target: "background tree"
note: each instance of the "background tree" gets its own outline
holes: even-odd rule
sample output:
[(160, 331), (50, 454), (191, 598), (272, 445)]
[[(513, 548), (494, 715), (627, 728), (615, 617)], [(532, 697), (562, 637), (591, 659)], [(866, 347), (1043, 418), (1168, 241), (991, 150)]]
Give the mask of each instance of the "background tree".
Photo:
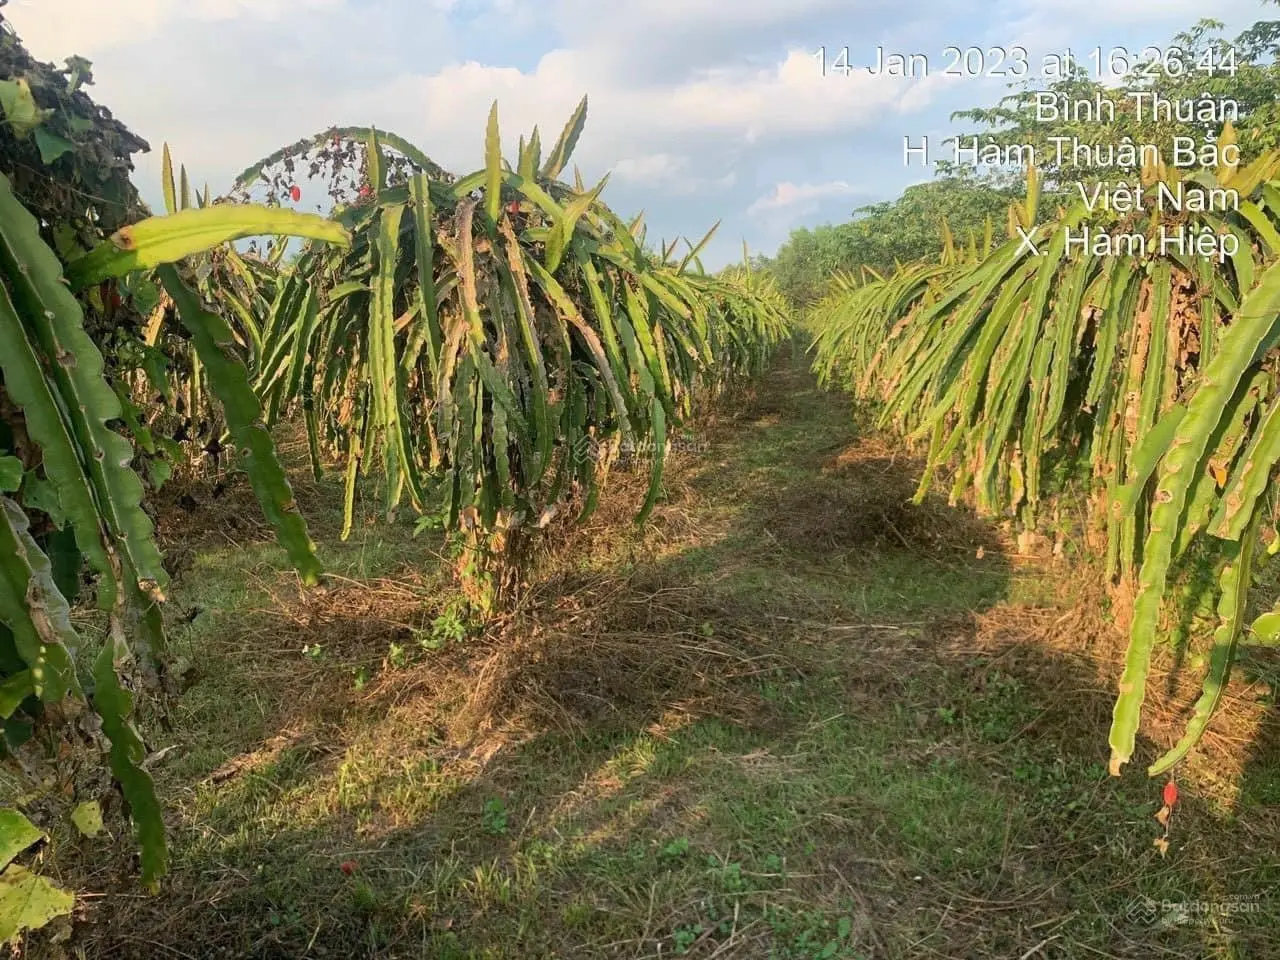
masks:
[[(1167, 56), (1163, 62), (1117, 55), (1113, 66), (1128, 73), (1116, 84), (1100, 83), (1092, 55), (1078, 56), (1073, 75), (1047, 84), (1031, 78), (1012, 85), (1017, 89), (994, 106), (957, 112), (951, 119), (971, 121), (979, 126), (958, 136), (964, 142), (977, 135), (980, 143), (1035, 146), (1047, 190), (1070, 189), (1074, 183), (1114, 179), (1129, 172), (1056, 163), (1054, 139), (1075, 137), (1084, 142), (1103, 145), (1120, 144), (1127, 136), (1135, 144), (1153, 144), (1170, 158), (1175, 137), (1212, 138), (1220, 133), (1224, 124), (1219, 119), (1182, 121), (1152, 117), (1151, 96), (1177, 103), (1202, 101), (1220, 104), (1232, 101), (1240, 116), (1235, 124), (1245, 164), (1278, 143), (1277, 98), (1280, 94), (1280, 67), (1275, 60), (1280, 41), (1280, 21), (1259, 21), (1232, 41), (1222, 36), (1222, 22), (1204, 18), (1160, 48)], [(1036, 106), (1041, 93), (1053, 93), (1060, 102), (1075, 103), (1100, 99), (1114, 103), (1114, 117), (1042, 120)], [(982, 168), (977, 176), (1001, 187), (1021, 181), (1026, 173), (1019, 168)], [(1109, 49), (1102, 47), (1101, 64), (1104, 72), (1112, 63)], [(956, 174), (955, 165), (939, 163), (942, 176)], [(1141, 112), (1134, 94), (1147, 94)]]
[[(957, 136), (1003, 145), (1032, 145), (1041, 159), (1043, 205), (1046, 209), (1075, 195), (1075, 184), (1117, 179), (1127, 172), (1057, 165), (1052, 138), (1073, 136), (1090, 143), (1114, 144), (1129, 136), (1135, 144), (1155, 144), (1168, 156), (1175, 137), (1190, 136), (1201, 142), (1222, 132), (1221, 122), (1162, 122), (1145, 114), (1140, 121), (1131, 93), (1152, 92), (1167, 100), (1234, 100), (1240, 120), (1235, 125), (1244, 164), (1280, 144), (1280, 21), (1262, 19), (1230, 41), (1223, 36), (1223, 23), (1204, 18), (1160, 49), (1181, 51), (1169, 69), (1133, 58), (1121, 83), (1106, 85), (1094, 78), (1094, 64), (1086, 58), (1070, 77), (1048, 83), (1032, 79), (1010, 85), (1015, 90), (995, 105), (956, 112), (951, 119), (975, 125)], [(934, 256), (943, 249), (943, 220), (961, 242), (972, 232), (981, 233), (989, 216), (999, 230), (1005, 222), (1008, 205), (1025, 192), (1026, 171), (1020, 167), (960, 167), (942, 161), (936, 181), (909, 187), (897, 199), (858, 208), (849, 222), (795, 230), (774, 256), (761, 264), (772, 273), (782, 293), (795, 305), (811, 305), (828, 293), (833, 275), (866, 267), (882, 272), (902, 263)], [(1037, 118), (1037, 94), (1046, 91), (1075, 102), (1100, 97), (1115, 103), (1115, 121), (1062, 120), (1042, 123)], [(1109, 62), (1109, 51), (1103, 47), (1103, 66)]]
[(796, 229), (774, 257), (763, 264), (772, 274), (781, 292), (794, 304), (811, 304), (826, 294), (832, 275), (868, 267), (878, 271), (892, 270), (895, 264), (937, 255), (943, 248), (943, 222), (961, 240), (983, 235), (988, 217), (1002, 224), (1009, 204), (1019, 191), (959, 173), (907, 188), (899, 198), (858, 208), (849, 223)]

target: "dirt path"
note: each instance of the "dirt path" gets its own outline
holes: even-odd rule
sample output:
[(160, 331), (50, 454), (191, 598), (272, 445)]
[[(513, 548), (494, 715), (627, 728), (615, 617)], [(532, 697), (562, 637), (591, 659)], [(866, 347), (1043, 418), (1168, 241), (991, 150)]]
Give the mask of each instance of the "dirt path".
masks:
[[(173, 810), (174, 874), (159, 898), (139, 898), (131, 887), (91, 903), (91, 956), (128, 957), (807, 958), (1275, 956), (1279, 781), (1273, 751), (1245, 758), (1240, 776), (1205, 797), (1186, 789), (1166, 859), (1153, 848), (1158, 788), (1139, 774), (1114, 782), (1103, 769), (1111, 693), (1080, 638), (1063, 640), (1073, 621), (1062, 572), (1010, 560), (991, 527), (936, 500), (911, 508), (918, 468), (883, 437), (857, 431), (847, 400), (818, 391), (801, 358), (792, 357), (686, 437), (650, 530), (640, 535), (628, 521), (644, 488), (643, 474), (619, 478), (622, 495), (542, 565), (524, 611), (477, 637), (451, 611), (442, 566), (408, 527), (368, 527), (349, 545), (335, 542), (335, 487), (300, 487), (328, 562), (342, 575), (326, 593), (302, 597), (270, 543), (197, 545), (174, 607), (196, 614), (176, 639), (197, 680), (152, 745), (179, 747), (157, 772)], [(1212, 925), (1177, 923), (1163, 903), (1221, 903), (1234, 896), (1262, 898)]]

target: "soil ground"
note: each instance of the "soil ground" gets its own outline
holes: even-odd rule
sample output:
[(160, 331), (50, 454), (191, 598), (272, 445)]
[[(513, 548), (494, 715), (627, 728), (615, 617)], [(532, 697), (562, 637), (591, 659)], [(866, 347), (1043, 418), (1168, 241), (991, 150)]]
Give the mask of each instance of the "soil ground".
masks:
[(340, 543), (340, 478), (296, 481), (299, 500), (334, 578), (322, 591), (301, 591), (243, 485), (195, 485), (171, 497), (159, 527), (175, 566), (173, 642), (191, 684), (166, 715), (144, 718), (156, 778), (170, 812), (172, 873), (156, 897), (111, 879), (123, 866), (95, 852), (79, 878), (87, 957), (438, 958), (1125, 958), (1280, 957), (1280, 759), (1271, 663), (1255, 662), (1239, 673), (1223, 717), (1185, 770), (1164, 856), (1155, 845), (1162, 783), (1146, 779), (1145, 764), (1176, 735), (1195, 693), (1176, 679), (1156, 693), (1140, 754), (1121, 779), (1106, 775), (1106, 737), (1122, 639), (1108, 623), (1105, 600), (1072, 542), (1057, 561), (1017, 557), (999, 529), (938, 497), (910, 505), (921, 467), (885, 436), (859, 426), (847, 398), (819, 392), (798, 350), (695, 426), (667, 472), (666, 495), (645, 532), (630, 522), (647, 486), (643, 470), (621, 474), (602, 511), (541, 559), (518, 611), (479, 629), (458, 611), (439, 534), (414, 535), (413, 522), (368, 523)]

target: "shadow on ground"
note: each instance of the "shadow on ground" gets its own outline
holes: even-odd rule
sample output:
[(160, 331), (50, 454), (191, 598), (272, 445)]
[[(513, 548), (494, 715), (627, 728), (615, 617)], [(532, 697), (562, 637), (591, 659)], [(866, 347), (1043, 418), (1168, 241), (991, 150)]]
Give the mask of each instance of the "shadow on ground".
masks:
[(796, 356), (698, 428), (699, 450), (671, 466), (667, 497), (644, 536), (628, 525), (645, 483), (642, 471), (618, 478), (621, 495), (547, 562), (524, 608), (487, 636), (458, 641), (438, 560), (422, 566), (422, 545), (397, 528), (356, 538), (339, 556), (348, 577), (325, 595), (302, 598), (266, 544), (200, 555), (180, 590), (203, 611), (182, 639), (197, 680), (151, 743), (182, 745), (156, 772), (172, 808), (173, 873), (157, 898), (126, 886), (88, 903), (89, 957), (850, 957), (1265, 957), (1276, 940), (1277, 759), (1274, 711), (1252, 745), (1238, 744), (1244, 778), (1184, 786), (1164, 857), (1155, 847), (1160, 787), (1137, 770), (1157, 752), (1149, 742), (1123, 779), (1105, 774), (1115, 640), (1067, 570), (1009, 557), (998, 530), (936, 498), (910, 506), (920, 467), (878, 435), (857, 432), (845, 401), (819, 392)]

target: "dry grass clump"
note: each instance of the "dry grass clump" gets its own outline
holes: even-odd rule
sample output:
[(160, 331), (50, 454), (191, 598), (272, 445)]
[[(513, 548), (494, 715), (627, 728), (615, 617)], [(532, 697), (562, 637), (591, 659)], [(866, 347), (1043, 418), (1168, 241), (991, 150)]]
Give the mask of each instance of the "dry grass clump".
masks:
[[(1128, 637), (1123, 628), (1124, 600), (1100, 581), (1096, 570), (1059, 563), (1054, 566), (1062, 599), (1055, 607), (1002, 604), (973, 616), (975, 629), (966, 635), (975, 653), (996, 654), (1004, 667), (1035, 678), (1049, 705), (1037, 729), (1067, 744), (1082, 742), (1081, 738), (1096, 738), (1109, 727), (1116, 687), (1123, 672)], [(1231, 681), (1199, 747), (1176, 772), (1177, 777), (1195, 783), (1202, 792), (1214, 796), (1227, 808), (1235, 802), (1248, 768), (1261, 756), (1280, 756), (1280, 727), (1276, 725), (1271, 682), (1246, 663), (1233, 671)], [(1156, 651), (1143, 709), (1144, 737), (1136, 766), (1145, 766), (1172, 747), (1182, 736), (1201, 692), (1205, 663), (1163, 644)], [(1275, 658), (1259, 652), (1250, 658), (1255, 666)], [(1192, 641), (1202, 647), (1204, 636)]]
[(500, 728), (553, 729), (572, 734), (621, 726), (644, 727), (677, 714), (691, 719), (712, 714), (731, 720), (759, 719), (764, 703), (742, 681), (775, 669), (788, 659), (782, 644), (765, 633), (769, 625), (735, 622), (722, 633), (714, 625), (725, 622), (711, 608), (698, 605), (695, 587), (672, 586), (635, 592), (628, 585), (601, 577), (557, 598), (553, 605), (515, 617), (493, 640), (490, 653), (470, 665), (471, 692), (454, 719), (454, 730), (479, 732)]

